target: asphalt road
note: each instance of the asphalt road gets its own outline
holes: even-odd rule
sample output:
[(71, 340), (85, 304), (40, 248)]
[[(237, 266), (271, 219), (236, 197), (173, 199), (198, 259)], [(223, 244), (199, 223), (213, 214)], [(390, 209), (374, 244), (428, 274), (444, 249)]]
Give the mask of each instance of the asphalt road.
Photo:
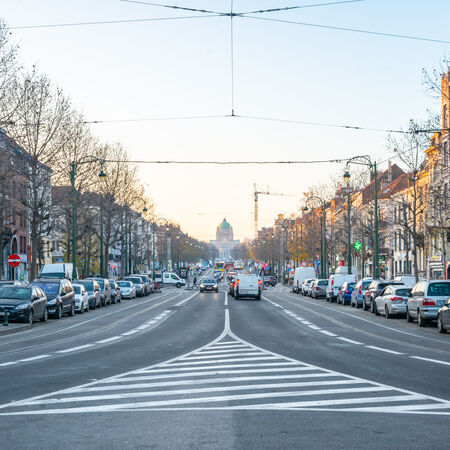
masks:
[(51, 449), (198, 448), (212, 449), (317, 448), (447, 448), (450, 414), (450, 335), (439, 335), (434, 327), (422, 329), (398, 319), (388, 320), (362, 311), (296, 295), (279, 286), (264, 291), (263, 300), (236, 300), (227, 296), (223, 284), (218, 294), (169, 288), (160, 293), (58, 321), (0, 338), (0, 424), (1, 443), (8, 449), (41, 448)]

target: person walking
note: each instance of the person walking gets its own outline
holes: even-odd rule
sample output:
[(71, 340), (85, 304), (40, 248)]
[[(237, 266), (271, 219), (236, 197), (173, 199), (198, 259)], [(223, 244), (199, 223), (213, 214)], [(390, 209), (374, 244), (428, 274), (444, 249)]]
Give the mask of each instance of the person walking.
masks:
[(192, 289), (196, 288), (197, 286), (196, 287), (197, 278), (198, 277), (194, 276), (193, 283), (193, 288)]

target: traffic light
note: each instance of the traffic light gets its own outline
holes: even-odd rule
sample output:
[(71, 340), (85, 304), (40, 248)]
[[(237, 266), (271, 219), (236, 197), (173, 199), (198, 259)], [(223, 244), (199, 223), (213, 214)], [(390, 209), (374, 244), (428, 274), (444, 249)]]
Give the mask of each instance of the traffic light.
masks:
[(354, 249), (358, 251), (361, 250), (362, 246), (361, 242), (357, 241), (354, 244)]

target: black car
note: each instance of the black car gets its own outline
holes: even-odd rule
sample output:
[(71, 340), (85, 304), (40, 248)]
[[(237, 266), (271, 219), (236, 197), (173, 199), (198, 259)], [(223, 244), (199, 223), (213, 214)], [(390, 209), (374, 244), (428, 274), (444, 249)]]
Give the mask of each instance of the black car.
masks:
[(3, 317), (7, 312), (8, 316), (8, 320), (15, 320), (31, 324), (34, 320), (39, 319), (43, 322), (48, 321), (47, 298), (42, 289), (36, 286), (6, 286), (1, 288), (0, 289), (0, 316)]
[(200, 284), (200, 292), (209, 291), (219, 292), (218, 291), (218, 286), (217, 281), (213, 278), (206, 278), (208, 279), (203, 279)]
[(120, 303), (121, 301), (121, 293), (120, 288), (117, 283), (114, 279), (111, 279), (107, 281), (109, 281), (111, 289), (111, 299), (112, 303)]
[(46, 278), (38, 278), (31, 283), (32, 286), (38, 286), (44, 292), (47, 297), (47, 306), (48, 314), (53, 318), (57, 319), (61, 318), (63, 314), (67, 313), (71, 316), (75, 316), (75, 295), (74, 290), (70, 281), (66, 279)]
[(265, 275), (264, 278), (264, 284), (266, 287), (269, 286), (274, 286), (277, 284), (277, 280), (276, 276), (272, 275)]
[(101, 307), (101, 289), (99, 284), (96, 280), (86, 279), (81, 280), (77, 280), (76, 283), (84, 286), (89, 296), (89, 309), (96, 309), (97, 307)]

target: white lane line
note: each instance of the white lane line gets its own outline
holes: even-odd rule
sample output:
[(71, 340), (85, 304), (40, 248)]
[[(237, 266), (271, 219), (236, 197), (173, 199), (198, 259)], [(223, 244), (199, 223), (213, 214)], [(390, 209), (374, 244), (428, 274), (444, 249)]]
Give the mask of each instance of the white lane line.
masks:
[(18, 360), (21, 362), (25, 362), (37, 360), (49, 357), (52, 355), (38, 355), (38, 356), (22, 359)]
[(183, 300), (179, 302), (174, 305), (176, 307), (181, 306), (183, 305), (194, 297), (199, 294), (199, 291), (195, 293), (186, 299)]
[(328, 336), (336, 337), (337, 335), (328, 331), (324, 330), (319, 330), (319, 332), (324, 334)]
[(306, 325), (311, 325), (312, 323), (308, 321), (304, 320), (303, 320), (300, 322)]
[(0, 366), (2, 367), (14, 365), (18, 363), (18, 361), (13, 361), (11, 362), (1, 363)]
[(243, 344), (235, 344), (237, 345), (221, 346), (214, 346), (208, 347), (208, 349), (201, 352), (203, 353), (210, 350), (210, 349), (216, 351), (225, 351), (229, 349), (239, 349), (241, 350), (245, 348), (247, 348), (249, 347)]
[(132, 329), (134, 330), (131, 330), (127, 332), (120, 334), (123, 336), (128, 336), (139, 332), (140, 331), (136, 329)]
[(92, 344), (86, 344), (80, 346), (74, 347), (67, 349), (58, 351), (55, 353), (59, 353), (62, 354), (71, 352), (87, 348), (95, 346)]
[(228, 306), (228, 298), (227, 294), (225, 294), (225, 298), (224, 303), (225, 306)]
[(343, 337), (339, 337), (336, 339), (339, 339), (346, 342), (358, 345), (363, 345), (363, 343)]
[(387, 349), (378, 347), (376, 346), (371, 346), (367, 345), (364, 347), (368, 348), (384, 352), (397, 355), (403, 355), (403, 353)]
[(281, 359), (277, 356), (263, 355), (258, 357), (243, 358), (227, 359), (220, 359), (209, 361), (201, 361), (189, 362), (175, 363), (161, 364), (161, 367), (172, 366), (183, 366), (203, 364), (214, 363), (238, 362), (243, 361), (271, 360), (278, 359)]
[(312, 324), (310, 325), (308, 325), (308, 327), (314, 330), (320, 330), (320, 327), (315, 326), (317, 325)]
[(220, 355), (221, 354), (225, 354), (232, 353), (241, 352), (245, 350), (252, 351), (255, 349), (251, 348), (244, 347), (238, 348), (232, 348), (228, 347), (227, 349), (213, 350), (206, 350), (202, 351), (194, 355), (199, 355), (216, 354)]
[(97, 344), (101, 344), (115, 341), (122, 338), (122, 336), (114, 336), (109, 338), (108, 338), (98, 341), (96, 341)]
[[(143, 392), (137, 393), (124, 393), (70, 397), (31, 401), (22, 403), (22, 406), (56, 404), (76, 402), (120, 399), (163, 396), (200, 394), (212, 392), (233, 391), (240, 391), (251, 390), (302, 387), (302, 383), (274, 383), (272, 384), (240, 385), (222, 387), (213, 387), (189, 389), (181, 389), (166, 391)], [(375, 392), (390, 390), (391, 389), (371, 386), (372, 387), (350, 388), (325, 389), (298, 391), (298, 396), (330, 395), (348, 393)]]
[(243, 352), (244, 353), (228, 354), (221, 354), (217, 355), (217, 354), (201, 356), (189, 356), (185, 358), (182, 358), (181, 361), (201, 360), (214, 359), (212, 360), (219, 358), (234, 358), (240, 356), (254, 356), (261, 355), (260, 351), (254, 350), (253, 351)]
[[(242, 345), (246, 345), (236, 341), (225, 341), (221, 342), (218, 342), (213, 345), (216, 346), (220, 346), (235, 345), (239, 344)], [(208, 348), (210, 348), (209, 346)]]
[(448, 365), (450, 366), (450, 362), (443, 361), (434, 359), (421, 357), (417, 356), (410, 356), (410, 358), (421, 360), (429, 362), (431, 362), (439, 364)]

